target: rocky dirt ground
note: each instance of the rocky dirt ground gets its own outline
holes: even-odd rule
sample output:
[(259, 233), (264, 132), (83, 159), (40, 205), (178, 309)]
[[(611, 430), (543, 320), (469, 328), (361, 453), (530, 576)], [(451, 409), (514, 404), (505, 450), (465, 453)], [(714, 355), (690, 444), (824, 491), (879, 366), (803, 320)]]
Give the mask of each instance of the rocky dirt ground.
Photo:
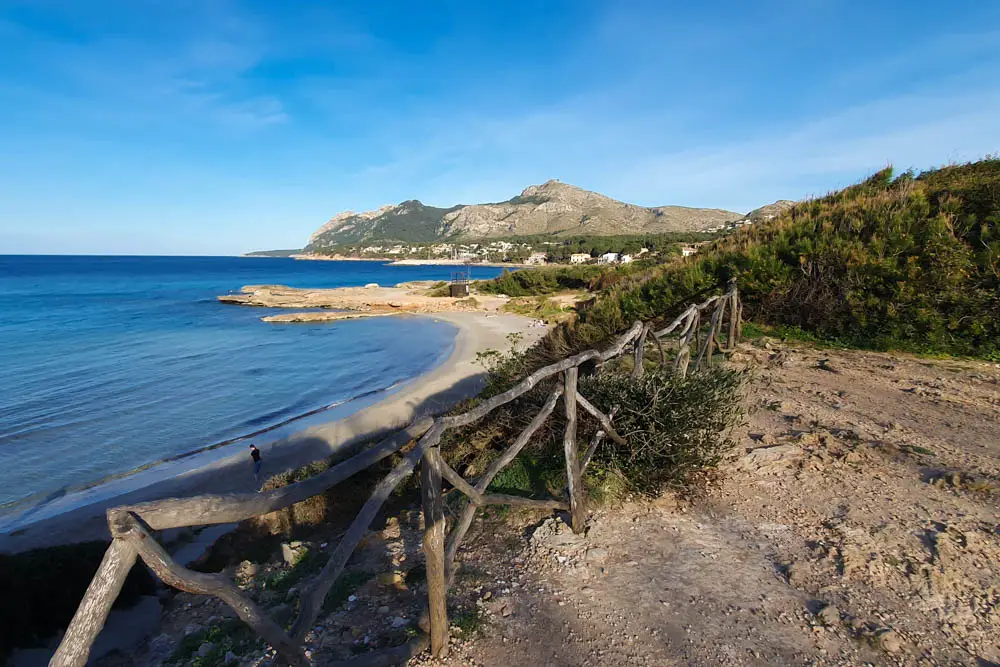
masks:
[(825, 350), (769, 343), (766, 347), (745, 346), (735, 359), (756, 367), (748, 425), (738, 433), (742, 449), (705, 496), (688, 501), (665, 497), (655, 502), (634, 502), (594, 514), (586, 538), (576, 538), (555, 521), (524, 527), (526, 538), (513, 556), (489, 529), (464, 559), (487, 573), (483, 605), (490, 621), (475, 642), (457, 641), (446, 661), (422, 660), (420, 664), (477, 665), (786, 665), (1000, 665), (1000, 369), (995, 364), (929, 360), (883, 354)]
[[(453, 638), (449, 656), (441, 660), (420, 656), (411, 665), (964, 665), (1000, 665), (1000, 367), (994, 364), (819, 349), (775, 342), (743, 346), (733, 361), (754, 366), (748, 423), (735, 434), (740, 448), (712, 486), (697, 497), (634, 501), (593, 513), (585, 536), (574, 536), (560, 519), (536, 513), (494, 513), (478, 519), (459, 557), (463, 565), (450, 600)], [(319, 666), (379, 647), (397, 645), (415, 634), (424, 596), (419, 511), (400, 510), (370, 535), (308, 642), (312, 661)], [(220, 603), (184, 594), (170, 596), (163, 633), (130, 662), (145, 665), (173, 664), (267, 666), (274, 655), (241, 632)], [(230, 572), (278, 617), (291, 611), (296, 595), (294, 571), (309, 565), (308, 552), (321, 553), (332, 536), (289, 547), (277, 562), (239, 564)]]

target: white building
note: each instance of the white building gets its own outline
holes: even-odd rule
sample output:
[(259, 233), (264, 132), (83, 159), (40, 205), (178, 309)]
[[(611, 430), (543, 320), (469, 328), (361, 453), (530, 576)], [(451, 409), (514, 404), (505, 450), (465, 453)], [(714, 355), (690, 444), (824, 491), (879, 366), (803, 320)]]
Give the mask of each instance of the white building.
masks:
[(526, 264), (533, 265), (543, 265), (547, 263), (547, 257), (546, 253), (540, 252), (531, 253), (526, 260)]
[(691, 246), (681, 247), (681, 252), (683, 257), (687, 257), (692, 255), (697, 252), (697, 248)]
[(622, 254), (620, 257), (619, 261), (621, 264), (625, 264), (630, 263), (633, 261), (633, 257), (631, 255), (627, 254)]
[(598, 264), (616, 264), (619, 260), (619, 254), (610, 252), (599, 256), (598, 260)]
[(591, 259), (590, 253), (576, 253), (570, 255), (570, 264), (581, 264), (589, 262)]

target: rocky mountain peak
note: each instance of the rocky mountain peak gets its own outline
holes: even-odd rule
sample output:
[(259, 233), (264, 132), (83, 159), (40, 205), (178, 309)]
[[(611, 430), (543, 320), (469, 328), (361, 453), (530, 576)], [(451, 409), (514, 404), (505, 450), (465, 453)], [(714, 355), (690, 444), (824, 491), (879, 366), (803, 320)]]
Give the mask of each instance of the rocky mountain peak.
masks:
[(544, 183), (527, 187), (517, 196), (504, 202), (440, 208), (425, 205), (416, 199), (364, 213), (342, 213), (333, 218), (313, 235), (308, 248), (318, 250), (343, 244), (373, 241), (431, 242), (446, 238), (479, 240), (490, 238), (542, 234), (560, 235), (581, 234), (603, 235), (693, 231), (722, 228), (724, 224), (742, 218), (741, 214), (715, 209), (701, 209), (671, 206), (651, 208), (626, 203), (551, 178)]

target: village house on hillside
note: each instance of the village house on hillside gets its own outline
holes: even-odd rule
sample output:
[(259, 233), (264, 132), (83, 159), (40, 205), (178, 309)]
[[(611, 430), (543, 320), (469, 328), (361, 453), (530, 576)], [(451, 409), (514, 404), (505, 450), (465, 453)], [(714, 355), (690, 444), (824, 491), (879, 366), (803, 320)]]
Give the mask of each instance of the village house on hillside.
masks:
[(598, 264), (613, 264), (617, 263), (619, 259), (619, 253), (608, 252), (603, 254), (599, 256), (598, 260)]
[(570, 255), (570, 264), (582, 264), (590, 261), (592, 256), (588, 253), (575, 253)]
[(533, 265), (543, 265), (547, 263), (547, 254), (543, 252), (533, 252), (529, 256), (525, 261), (526, 264)]
[(686, 246), (681, 248), (682, 257), (687, 257), (692, 255), (697, 252), (697, 248), (692, 246)]

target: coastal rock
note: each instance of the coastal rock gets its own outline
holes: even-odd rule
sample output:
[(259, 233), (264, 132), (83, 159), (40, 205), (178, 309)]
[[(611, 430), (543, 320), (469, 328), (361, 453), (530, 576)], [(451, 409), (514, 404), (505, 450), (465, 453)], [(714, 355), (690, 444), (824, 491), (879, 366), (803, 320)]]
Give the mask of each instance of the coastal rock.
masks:
[(320, 312), (309, 311), (309, 312), (286, 313), (262, 317), (260, 321), (271, 323), (294, 323), (325, 322), (368, 318), (385, 316), (389, 313), (360, 313), (332, 312), (328, 311)]
[(303, 289), (274, 285), (246, 285), (237, 293), (217, 296), (219, 302), (234, 305), (274, 308), (309, 309), (300, 312), (271, 315), (261, 318), (267, 322), (314, 322), (403, 313), (431, 313), (476, 310), (497, 312), (506, 304), (502, 299), (488, 295), (477, 295), (474, 305), (470, 300), (456, 297), (431, 297), (426, 292), (434, 283), (427, 281), (422, 283), (411, 283), (390, 287), (352, 287), (321, 289)]

